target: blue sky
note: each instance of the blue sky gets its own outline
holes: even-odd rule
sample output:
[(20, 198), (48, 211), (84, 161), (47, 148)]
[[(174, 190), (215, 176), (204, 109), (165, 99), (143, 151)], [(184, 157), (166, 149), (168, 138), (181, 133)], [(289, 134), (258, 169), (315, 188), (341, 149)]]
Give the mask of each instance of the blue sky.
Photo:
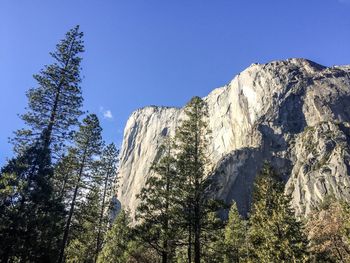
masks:
[(55, 45), (64, 35), (66, 31), (78, 24), (85, 33), (86, 50), (83, 63), (83, 79), (84, 109), (99, 114), (104, 130), (105, 141), (120, 144), (124, 125), (132, 110), (148, 105), (182, 106), (194, 95), (204, 96), (213, 89), (226, 84), (238, 73), (254, 62), (263, 63), (273, 60), (294, 57), (304, 57), (325, 65), (350, 64), (350, 0), (199, 0), (15, 0), (0, 0), (0, 166), (11, 153), (11, 146), (7, 142), (13, 131), (24, 126), (16, 114), (23, 113), (26, 105), (25, 91), (36, 84), (31, 76), (52, 61), (48, 53), (54, 49)]

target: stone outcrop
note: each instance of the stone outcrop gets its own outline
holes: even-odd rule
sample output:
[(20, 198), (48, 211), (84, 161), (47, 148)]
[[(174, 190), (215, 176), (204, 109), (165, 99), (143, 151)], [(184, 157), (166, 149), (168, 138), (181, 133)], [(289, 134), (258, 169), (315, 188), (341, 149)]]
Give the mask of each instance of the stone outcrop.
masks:
[[(210, 163), (214, 171), (211, 175), (215, 182), (211, 190), (213, 195), (228, 202), (235, 199), (242, 214), (248, 212), (253, 181), (264, 160), (271, 162), (274, 167), (286, 180), (286, 192), (293, 196), (293, 205), (298, 213), (302, 215), (306, 214), (328, 194), (332, 194), (339, 198), (350, 199), (350, 152), (349, 148), (350, 94), (350, 66), (325, 67), (304, 59), (291, 59), (283, 61), (276, 61), (265, 64), (254, 64), (239, 74), (226, 86), (213, 90), (205, 99), (208, 105), (209, 117), (209, 127), (212, 132), (212, 137), (209, 141)], [(138, 203), (136, 196), (144, 185), (147, 178), (151, 176), (150, 167), (153, 162), (159, 159), (159, 147), (166, 136), (174, 134), (183, 117), (183, 109), (151, 106), (140, 109), (132, 113), (125, 127), (119, 172), (120, 182), (118, 197), (122, 205), (130, 210), (133, 215)]]

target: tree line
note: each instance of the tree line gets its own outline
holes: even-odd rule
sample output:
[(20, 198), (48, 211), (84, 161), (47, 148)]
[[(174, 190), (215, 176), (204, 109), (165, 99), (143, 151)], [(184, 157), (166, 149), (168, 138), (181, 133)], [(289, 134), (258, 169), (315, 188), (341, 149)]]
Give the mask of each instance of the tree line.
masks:
[[(208, 175), (212, 172), (208, 166), (208, 151), (207, 142), (210, 135), (207, 125), (207, 105), (200, 97), (195, 97), (185, 106), (185, 116), (178, 128), (174, 138), (166, 137), (160, 151), (162, 157), (153, 164), (152, 169), (155, 175), (149, 177), (139, 196), (140, 203), (136, 211), (136, 223), (131, 228), (127, 210), (121, 213), (122, 221), (117, 220), (110, 233), (117, 236), (117, 229), (122, 228), (130, 234), (123, 241), (116, 239), (106, 241), (106, 250), (102, 250), (104, 260), (111, 258), (111, 262), (184, 262), (230, 263), (239, 262), (346, 262), (350, 260), (349, 241), (350, 233), (349, 228), (350, 216), (348, 203), (337, 201), (333, 196), (327, 196), (318, 210), (313, 211), (308, 219), (296, 217), (295, 212), (291, 205), (291, 197), (284, 193), (284, 182), (269, 163), (265, 163), (255, 180), (251, 208), (247, 217), (243, 218), (234, 202), (229, 206), (221, 200), (212, 199), (208, 186), (215, 188), (215, 184)], [(120, 247), (120, 241), (124, 244), (129, 241), (132, 246), (120, 250), (121, 255), (109, 249), (113, 247)], [(229, 208), (228, 219), (222, 221), (222, 212)], [(143, 249), (141, 255), (148, 255), (140, 259), (140, 249)], [(138, 244), (135, 252), (135, 243)], [(151, 254), (153, 259), (149, 260)]]
[(105, 234), (111, 221), (109, 216), (110, 200), (116, 180), (119, 151), (113, 143), (107, 145), (103, 142), (99, 120), (95, 114), (85, 114), (81, 122), (83, 100), (81, 88), (81, 56), (84, 51), (83, 35), (78, 26), (68, 32), (63, 40), (58, 43), (54, 52), (50, 53), (53, 63), (44, 67), (34, 78), (38, 86), (27, 91), (28, 104), (25, 114), (21, 115), (26, 127), (17, 131), (11, 141), (14, 146), (14, 156), (0, 170), (0, 258), (2, 262), (76, 262), (84, 258), (84, 262), (95, 262), (101, 250)]
[[(209, 187), (216, 186), (210, 176), (208, 140), (212, 135), (208, 127), (208, 115), (206, 101), (194, 96), (185, 107), (185, 116), (179, 125), (174, 137), (166, 136), (151, 169), (152, 173), (138, 196), (139, 202), (134, 219), (128, 211), (121, 209), (115, 219), (110, 215), (114, 208), (111, 199), (118, 184), (117, 172), (119, 151), (114, 144), (105, 145), (98, 117), (94, 114), (86, 114), (82, 111), (83, 101), (81, 86), (81, 63), (84, 50), (83, 34), (77, 26), (68, 32), (63, 40), (58, 43), (55, 50), (50, 54), (54, 62), (33, 76), (38, 85), (27, 92), (28, 106), (25, 114), (21, 115), (26, 128), (16, 131), (12, 140), (15, 155), (0, 170), (0, 262), (64, 262), (177, 263), (186, 262), (190, 263), (279, 262), (348, 262), (350, 258), (350, 207), (348, 203), (336, 200), (331, 196), (327, 197), (321, 205), (306, 218), (297, 218), (291, 204), (291, 197), (284, 194), (284, 182), (269, 164), (265, 163), (255, 180), (252, 205), (247, 217), (241, 216), (235, 203), (227, 204), (212, 197)], [(227, 220), (223, 215), (229, 210)]]

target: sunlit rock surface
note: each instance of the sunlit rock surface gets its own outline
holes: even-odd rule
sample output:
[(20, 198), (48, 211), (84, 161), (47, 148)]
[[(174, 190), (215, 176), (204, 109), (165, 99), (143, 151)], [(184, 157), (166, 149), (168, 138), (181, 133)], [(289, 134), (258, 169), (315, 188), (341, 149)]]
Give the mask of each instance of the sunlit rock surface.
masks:
[[(339, 198), (346, 198), (350, 201), (350, 154), (349, 145), (350, 135), (349, 131), (350, 111), (350, 66), (325, 67), (304, 59), (291, 59), (283, 61), (277, 61), (265, 64), (254, 64), (239, 74), (226, 86), (214, 90), (204, 99), (208, 102), (209, 124), (212, 134), (209, 144), (211, 168), (215, 171), (212, 175), (215, 183), (211, 188), (212, 194), (229, 202), (233, 199), (237, 202), (240, 212), (244, 215), (249, 208), (253, 179), (265, 160), (270, 161), (286, 181), (286, 192), (293, 196), (293, 204), (298, 214), (305, 215), (328, 194), (332, 194)], [(120, 182), (118, 197), (123, 207), (130, 210), (132, 216), (139, 202), (136, 196), (144, 185), (147, 178), (151, 176), (150, 167), (153, 162), (159, 159), (158, 149), (166, 135), (173, 135), (183, 116), (183, 109), (151, 106), (140, 109), (132, 113), (125, 127), (119, 174)]]

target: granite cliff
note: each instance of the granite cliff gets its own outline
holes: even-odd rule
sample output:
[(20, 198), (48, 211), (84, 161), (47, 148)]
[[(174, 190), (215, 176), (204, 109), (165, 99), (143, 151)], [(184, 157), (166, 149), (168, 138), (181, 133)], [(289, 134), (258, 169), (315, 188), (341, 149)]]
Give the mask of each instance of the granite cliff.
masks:
[[(209, 115), (209, 124), (212, 134), (209, 144), (211, 165), (214, 171), (211, 175), (215, 182), (211, 189), (211, 194), (228, 202), (233, 199), (237, 202), (240, 212), (244, 214), (248, 210), (251, 198), (252, 183), (257, 172), (265, 160), (269, 161), (284, 178), (286, 182), (285, 191), (292, 195), (294, 206), (298, 214), (305, 215), (328, 194), (332, 194), (339, 198), (350, 198), (350, 66), (325, 67), (305, 59), (290, 59), (283, 61), (276, 61), (265, 64), (253, 64), (234, 78), (228, 85), (214, 90), (204, 98), (208, 105)], [(138, 203), (136, 196), (140, 191), (151, 174), (150, 169), (151, 163), (159, 158), (159, 147), (166, 135), (173, 135), (183, 116), (183, 109), (177, 108), (152, 106), (139, 109), (132, 113), (125, 127), (122, 148), (119, 174), (120, 178), (120, 187), (118, 193), (118, 198), (123, 206), (130, 210), (133, 215)]]

